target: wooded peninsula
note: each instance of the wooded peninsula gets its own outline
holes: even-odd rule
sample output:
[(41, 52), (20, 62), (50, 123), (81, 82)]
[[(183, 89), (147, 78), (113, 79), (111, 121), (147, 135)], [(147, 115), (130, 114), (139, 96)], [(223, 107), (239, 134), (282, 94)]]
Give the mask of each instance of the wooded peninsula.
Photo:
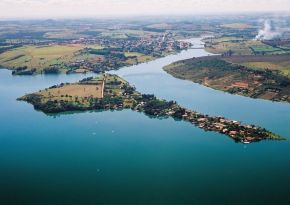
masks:
[(275, 101), (279, 101), (290, 102), (290, 78), (276, 70), (264, 69), (253, 69), (241, 64), (244, 62), (269, 61), (277, 60), (281, 62), (290, 59), (290, 54), (284, 55), (254, 56), (212, 56), (193, 58), (176, 62), (164, 67), (165, 71), (177, 78), (189, 80), (215, 89), (224, 91), (232, 94), (236, 94), (253, 98), (257, 98)]
[(32, 94), (28, 94), (18, 99), (31, 103), (36, 110), (40, 110), (47, 114), (52, 113), (60, 113), (68, 111), (107, 110), (115, 110), (130, 109), (135, 111), (142, 112), (151, 117), (164, 118), (172, 117), (177, 120), (182, 120), (187, 121), (198, 127), (207, 131), (214, 131), (228, 136), (236, 142), (246, 143), (257, 142), (263, 140), (283, 140), (284, 138), (265, 129), (254, 125), (245, 125), (237, 121), (225, 119), (224, 117), (213, 117), (183, 108), (173, 101), (167, 101), (156, 98), (154, 95), (142, 94), (136, 91), (136, 89), (123, 79), (116, 75), (108, 74), (104, 74), (94, 78), (92, 77), (86, 78), (76, 83), (63, 83)]

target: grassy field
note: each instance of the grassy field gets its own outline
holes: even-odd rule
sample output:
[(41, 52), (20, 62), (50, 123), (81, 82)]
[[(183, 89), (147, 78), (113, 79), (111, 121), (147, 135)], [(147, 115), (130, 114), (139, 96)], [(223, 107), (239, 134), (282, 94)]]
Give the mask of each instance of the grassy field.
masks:
[(264, 70), (266, 69), (279, 71), (282, 74), (290, 78), (290, 57), (289, 53), (284, 55), (274, 55), (254, 56), (234, 56), (225, 58), (227, 61), (241, 65), (245, 66), (249, 68), (254, 69)]
[(279, 48), (276, 48), (269, 45), (264, 44), (263, 42), (249, 39), (245, 39), (232, 37), (220, 37), (222, 38), (218, 38), (210, 39), (206, 40), (206, 50), (209, 52), (216, 54), (221, 54), (229, 51), (230, 49), (233, 53), (233, 55), (243, 55), (264, 54), (283, 54), (288, 53)]
[(242, 63), (240, 64), (250, 68), (255, 69), (259, 69), (263, 70), (267, 69), (272, 70), (277, 70), (281, 72), (281, 74), (282, 74), (290, 78), (290, 61), (286, 61), (282, 62), (250, 62)]
[(39, 72), (48, 67), (53, 65), (57, 65), (61, 68), (65, 68), (65, 64), (73, 62), (76, 60), (82, 60), (85, 58), (79, 51), (87, 47), (88, 48), (101, 49), (102, 47), (98, 45), (89, 45), (71, 44), (66, 45), (59, 45), (37, 46), (25, 46), (8, 51), (0, 54), (0, 66), (5, 67), (12, 69), (19, 67), (27, 66), (28, 69), (35, 69)]
[(207, 51), (212, 53), (219, 54), (224, 53), (230, 50), (234, 52), (235, 55), (248, 55), (252, 54), (251, 46), (256, 46), (260, 45), (260, 42), (248, 40), (234, 39), (233, 37), (230, 41), (229, 39), (223, 40), (219, 39), (219, 40), (213, 42), (211, 47), (207, 47), (206, 49)]
[(221, 27), (233, 29), (245, 29), (252, 28), (253, 26), (249, 24), (241, 23), (232, 23), (228, 24), (225, 24), (221, 25)]
[(144, 55), (144, 54), (136, 52), (125, 52), (125, 56), (128, 57), (139, 57), (143, 55)]
[(122, 30), (117, 30), (103, 31), (100, 35), (103, 37), (107, 37), (117, 39), (125, 39), (129, 37), (143, 37), (152, 33), (148, 32), (147, 32), (140, 30), (134, 30), (120, 29)]
[(90, 104), (90, 98), (97, 98), (101, 99), (104, 97), (104, 93), (103, 78), (96, 78), (92, 80), (91, 79), (90, 83), (83, 83), (65, 84), (61, 86), (49, 88), (38, 92), (38, 94), (42, 96), (43, 103), (44, 102), (48, 101), (46, 100), (57, 101), (63, 101), (72, 103), (76, 104), (81, 103), (85, 106), (89, 106)]
[(253, 45), (250, 47), (256, 55), (257, 54), (281, 54), (285, 53), (282, 49), (273, 47), (265, 44), (262, 44), (258, 45)]
[(0, 54), (0, 63), (3, 67), (14, 68), (22, 66), (26, 66), (30, 69), (34, 68), (38, 70), (41, 70), (51, 65), (58, 64), (66, 63), (72, 60), (76, 52), (84, 48), (83, 46), (79, 45), (52, 45), (50, 46), (37, 47), (35, 46), (26, 46), (22, 47)]
[[(69, 70), (71, 65), (75, 64), (77, 62), (83, 62), (90, 63), (90, 65), (95, 65), (99, 62), (110, 61), (109, 53), (108, 55), (91, 54), (84, 48), (88, 48), (96, 50), (106, 49), (99, 45), (91, 44), (93, 45), (76, 44), (72, 44), (60, 45), (52, 44), (54, 45), (40, 46), (25, 46), (13, 49), (0, 54), (0, 66), (14, 70), (18, 71), (20, 68), (27, 67), (24, 71), (30, 71), (34, 73), (38, 73), (47, 72), (48, 69), (57, 69), (57, 72), (65, 72)], [(149, 61), (154, 59), (154, 57), (140, 53), (136, 52), (125, 52), (124, 55), (127, 58), (124, 60), (120, 59), (119, 62), (123, 61), (127, 65), (132, 65)], [(78, 68), (76, 68), (75, 72), (86, 72), (88, 67), (81, 66)], [(94, 66), (89, 67), (90, 68)]]
[(135, 52), (125, 52), (125, 56), (128, 57), (136, 57), (134, 58), (129, 58), (127, 61), (128, 64), (133, 64), (145, 62), (150, 61), (154, 59), (152, 56), (145, 55), (141, 53)]
[(156, 24), (152, 24), (147, 26), (148, 28), (161, 29), (172, 29), (172, 25), (171, 25), (167, 23), (158, 23)]
[[(128, 82), (115, 75), (102, 75), (95, 78), (90, 78), (84, 79), (76, 83), (68, 83), (50, 87), (33, 94), (32, 99), (40, 105), (45, 105), (48, 110), (61, 108), (64, 109), (69, 109), (73, 107), (85, 109), (93, 106), (97, 99), (102, 100), (108, 104), (109, 104), (108, 99), (110, 96), (115, 99), (114, 103), (118, 102), (122, 104), (120, 97), (123, 97), (124, 87), (128, 86)], [(133, 104), (133, 100), (129, 97), (126, 101), (126, 105), (128, 106)], [(31, 95), (27, 95), (18, 99), (23, 99)]]
[(245, 40), (243, 38), (233, 37), (218, 37), (220, 38), (215, 38), (211, 39), (213, 38), (205, 39), (207, 42), (208, 40), (215, 44), (221, 43), (224, 42), (239, 41)]
[(59, 29), (61, 30), (57, 30), (46, 32), (44, 35), (45, 38), (54, 39), (78, 39), (86, 36), (81, 34), (80, 34), (75, 31), (68, 29)]

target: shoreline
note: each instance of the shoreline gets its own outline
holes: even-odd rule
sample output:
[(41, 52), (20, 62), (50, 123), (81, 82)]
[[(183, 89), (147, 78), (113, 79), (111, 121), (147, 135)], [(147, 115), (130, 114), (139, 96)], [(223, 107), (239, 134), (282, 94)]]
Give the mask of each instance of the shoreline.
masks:
[(185, 51), (189, 49), (194, 49), (190, 47), (190, 48), (183, 49), (178, 51), (175, 51), (171, 52), (159, 57), (152, 57), (152, 59), (136, 63), (136, 64), (121, 65), (121, 66), (115, 68), (111, 68), (103, 71), (94, 72), (93, 70), (84, 69), (86, 70), (83, 72), (78, 72), (67, 70), (68, 71), (60, 70), (59, 72), (53, 73), (46, 73), (42, 71), (40, 72), (30, 72), (18, 74), (12, 73), (16, 71), (16, 69), (14, 69), (8, 66), (7, 67), (5, 66), (0, 65), (0, 69), (11, 71), (11, 74), (17, 76), (27, 76), (46, 75), (51, 75), (51, 74), (55, 75), (59, 75), (66, 74), (64, 75), (77, 74), (90, 74), (88, 73), (95, 74), (100, 74), (113, 71), (117, 71), (123, 68), (130, 67), (142, 64), (144, 64), (160, 59), (164, 58), (171, 55), (175, 55), (183, 51)]
[[(71, 111), (96, 111), (119, 110), (130, 109), (134, 111), (141, 112), (150, 117), (159, 118), (167, 118), (171, 117), (176, 120), (182, 120), (190, 123), (197, 127), (206, 131), (211, 131), (220, 133), (229, 137), (235, 141), (235, 142), (244, 143), (258, 142), (262, 140), (284, 140), (286, 139), (258, 126), (250, 125), (245, 125), (237, 121), (227, 119), (221, 116), (216, 117), (203, 114), (182, 107), (173, 101), (160, 100), (153, 95), (142, 94), (136, 91), (134, 87), (130, 86), (128, 82), (116, 75), (111, 75), (105, 74), (99, 78), (88, 78), (76, 83), (53, 86), (37, 93), (29, 94), (19, 98), (17, 100), (25, 101), (32, 104), (36, 110), (40, 110), (46, 114), (60, 114)], [(104, 96), (96, 97), (92, 97), (91, 93), (87, 93), (91, 96), (83, 96), (83, 93), (92, 85), (97, 86), (104, 83)], [(73, 97), (61, 92), (69, 90), (68, 86), (83, 86), (79, 89), (73, 91), (80, 94)], [(83, 90), (81, 94), (79, 90)]]
[(215, 90), (246, 97), (257, 99), (269, 100), (273, 102), (277, 102), (290, 103), (290, 81), (287, 77), (272, 71), (255, 70), (234, 64), (227, 61), (229, 57), (215, 56), (207, 56), (205, 57), (196, 57), (172, 63), (163, 67), (163, 70), (170, 75), (176, 78), (190, 81)]

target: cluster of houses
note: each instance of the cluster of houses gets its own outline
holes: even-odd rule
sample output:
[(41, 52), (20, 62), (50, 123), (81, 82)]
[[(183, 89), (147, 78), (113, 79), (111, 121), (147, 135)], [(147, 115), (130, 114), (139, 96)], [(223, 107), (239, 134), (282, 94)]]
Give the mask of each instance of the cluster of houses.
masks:
[[(67, 73), (81, 73), (89, 71), (98, 72), (102, 72), (108, 70), (116, 69), (120, 67), (127, 66), (139, 63), (137, 57), (132, 56), (129, 58), (135, 58), (135, 60), (131, 60), (127, 61), (127, 57), (123, 54), (126, 52), (137, 52), (146, 55), (154, 57), (161, 57), (167, 54), (192, 47), (190, 43), (183, 41), (177, 41), (173, 33), (169, 32), (160, 33), (156, 32), (157, 33), (145, 33), (144, 35), (136, 37), (129, 36), (126, 38), (115, 38), (100, 36), (89, 37), (76, 39), (69, 39), (42, 41), (31, 39), (24, 39), (22, 40), (14, 39), (10, 41), (11, 44), (20, 45), (32, 44), (37, 46), (66, 45), (70, 44), (73, 45), (86, 45), (90, 48), (90, 45), (99, 45), (104, 48), (118, 48), (118, 52), (117, 50), (116, 53), (112, 52), (112, 55), (94, 55), (93, 57), (85, 58), (79, 57), (81, 58), (76, 60), (64, 66), (68, 68)], [(54, 64), (49, 67), (56, 67), (56, 72), (58, 71), (60, 65)]]
[[(269, 132), (259, 127), (252, 125), (243, 125), (237, 121), (225, 119), (225, 118), (220, 116), (216, 117), (212, 117), (205, 115), (201, 114), (197, 112), (181, 108), (180, 106), (175, 103), (173, 105), (166, 108), (160, 108), (160, 110), (153, 108), (155, 112), (153, 112), (156, 117), (172, 117), (190, 122), (196, 126), (207, 131), (213, 131), (221, 133), (228, 136), (237, 142), (245, 143), (249, 143), (257, 141), (260, 141), (264, 139), (269, 139), (270, 137)], [(133, 109), (142, 111), (148, 102), (140, 97), (136, 105)], [(120, 104), (115, 107), (119, 109), (122, 108), (126, 108), (125, 104)], [(183, 110), (182, 115), (175, 114), (181, 110)], [(127, 97), (129, 95), (124, 95)]]
[[(211, 117), (189, 110), (184, 109), (183, 115), (180, 116), (175, 114), (182, 108), (175, 104), (175, 105), (167, 109), (165, 112), (167, 116), (171, 116), (175, 118), (179, 118), (183, 120), (188, 121), (202, 129), (209, 131), (213, 131), (221, 133), (226, 135), (230, 137), (236, 141), (236, 142), (249, 143), (262, 140), (269, 137), (268, 132), (258, 127), (251, 125), (242, 125), (240, 122), (226, 119), (223, 117)], [(146, 102), (142, 101), (144, 102), (139, 103), (138, 106), (145, 106)]]
[(233, 139), (238, 142), (249, 143), (256, 141), (259, 141), (263, 139), (268, 137), (267, 133), (265, 133), (265, 131), (258, 127), (251, 125), (242, 125), (240, 122), (226, 119), (225, 118), (220, 116), (218, 117), (210, 117), (187, 109), (182, 117), (184, 120), (189, 121), (197, 126), (202, 129), (210, 131), (216, 131), (221, 133), (227, 135)]
[(96, 44), (105, 47), (111, 47), (122, 48), (124, 52), (139, 52), (150, 55), (153, 55), (154, 52), (158, 53), (167, 52), (171, 52), (184, 49), (190, 48), (191, 44), (187, 42), (183, 41), (177, 41), (172, 33), (168, 32), (169, 33), (164, 33), (148, 34), (141, 37), (116, 38), (97, 37), (93, 38), (81, 38), (76, 40), (72, 40), (69, 42), (63, 42), (66, 43), (78, 44), (91, 45)]
[[(228, 136), (237, 142), (248, 143), (259, 141), (270, 138), (269, 132), (259, 127), (252, 125), (244, 125), (237, 121), (225, 119), (224, 117), (219, 116), (215, 117), (211, 117), (197, 112), (182, 108), (175, 102), (174, 103), (159, 109), (153, 106), (152, 109), (154, 109), (153, 115), (157, 117), (172, 117), (190, 122), (196, 126), (207, 131), (213, 131), (221, 133)], [(149, 108), (145, 105), (151, 101), (140, 97), (137, 100), (135, 107), (129, 106), (135, 110), (144, 111), (144, 108), (148, 109)], [(128, 108), (124, 102), (112, 107), (117, 109)], [(124, 100), (131, 99), (135, 100), (137, 99), (129, 95), (125, 92), (123, 92)], [(176, 114), (181, 112), (179, 111), (182, 110), (181, 114)], [(152, 99), (156, 99), (153, 95)]]
[[(124, 52), (136, 52), (140, 53), (154, 57), (160, 57), (170, 53), (190, 48), (191, 44), (187, 42), (183, 41), (178, 41), (174, 39), (174, 35), (171, 33), (159, 33), (157, 34), (149, 34), (139, 38), (116, 39), (106, 38), (93, 38), (91, 39), (83, 38), (76, 40), (72, 40), (69, 42), (64, 42), (66, 43), (88, 45), (99, 45), (105, 48), (110, 48), (112, 51), (110, 55), (95, 55), (93, 58), (77, 60), (74, 62), (69, 64), (68, 67), (71, 69), (67, 72), (77, 72), (81, 68), (83, 72), (88, 70), (96, 72), (102, 72), (108, 70), (116, 69), (123, 66), (128, 66), (127, 59), (124, 55)], [(112, 49), (118, 48), (116, 52)], [(137, 64), (139, 62), (135, 59)]]

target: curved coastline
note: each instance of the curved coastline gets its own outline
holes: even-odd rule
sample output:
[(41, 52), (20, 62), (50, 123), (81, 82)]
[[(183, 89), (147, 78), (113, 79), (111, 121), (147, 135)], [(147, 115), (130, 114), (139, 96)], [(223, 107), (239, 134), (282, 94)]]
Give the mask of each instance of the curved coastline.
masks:
[[(182, 82), (185, 81), (172, 77), (163, 70), (162, 67), (176, 61), (190, 58), (193, 56), (197, 57), (202, 56), (211, 55), (213, 54), (208, 53), (203, 49), (199, 48), (202, 38), (195, 38), (189, 40), (193, 45), (193, 49), (185, 50), (179, 53), (170, 55), (163, 58), (129, 67), (124, 67), (119, 70), (115, 71), (111, 71), (107, 73), (114, 73), (121, 76), (128, 81), (137, 88), (137, 90), (143, 93), (156, 93), (156, 97), (160, 99), (171, 100), (177, 101), (177, 103), (183, 107), (193, 110), (198, 110), (199, 112), (207, 114), (211, 116), (223, 116), (228, 119), (236, 119), (240, 121), (244, 124), (255, 124), (261, 127), (268, 127), (261, 124), (250, 121), (252, 120), (245, 120), (242, 118), (229, 116), (222, 113), (208, 112), (197, 108), (194, 103), (189, 105), (183, 102), (184, 93), (183, 94), (182, 99), (178, 92), (182, 92), (184, 91), (184, 89), (177, 87), (178, 93), (176, 91), (177, 96), (171, 94), (170, 96), (159, 95), (160, 85), (161, 87), (161, 93), (165, 91), (163, 87), (167, 87), (162, 85), (163, 81), (167, 84), (173, 82), (172, 87), (176, 84), (184, 86), (192, 82)], [(194, 98), (198, 97), (199, 94), (203, 95), (203, 92), (207, 92), (213, 89), (197, 84), (193, 84), (192, 87), (198, 86), (201, 92), (195, 93), (187, 89), (185, 91), (191, 95), (194, 95)], [(223, 95), (229, 97), (232, 99), (240, 100), (236, 96), (230, 95), (221, 91), (210, 91), (210, 95), (212, 93), (215, 95)], [(133, 81), (140, 78), (140, 77), (144, 78), (146, 83), (140, 86), (139, 81), (136, 85)], [(151, 92), (146, 89), (149, 84), (149, 88), (153, 88)], [(158, 86), (154, 87), (155, 84), (158, 83)], [(247, 100), (242, 97), (241, 100)], [(207, 103), (211, 104), (212, 100)], [(199, 100), (203, 100), (201, 96)], [(235, 114), (234, 110), (231, 114)], [(258, 104), (260, 102), (254, 101)], [(167, 79), (170, 82), (166, 82)], [(168, 92), (168, 88), (165, 93)], [(194, 102), (191, 99), (190, 102)], [(88, 74), (89, 76), (92, 74)]]

